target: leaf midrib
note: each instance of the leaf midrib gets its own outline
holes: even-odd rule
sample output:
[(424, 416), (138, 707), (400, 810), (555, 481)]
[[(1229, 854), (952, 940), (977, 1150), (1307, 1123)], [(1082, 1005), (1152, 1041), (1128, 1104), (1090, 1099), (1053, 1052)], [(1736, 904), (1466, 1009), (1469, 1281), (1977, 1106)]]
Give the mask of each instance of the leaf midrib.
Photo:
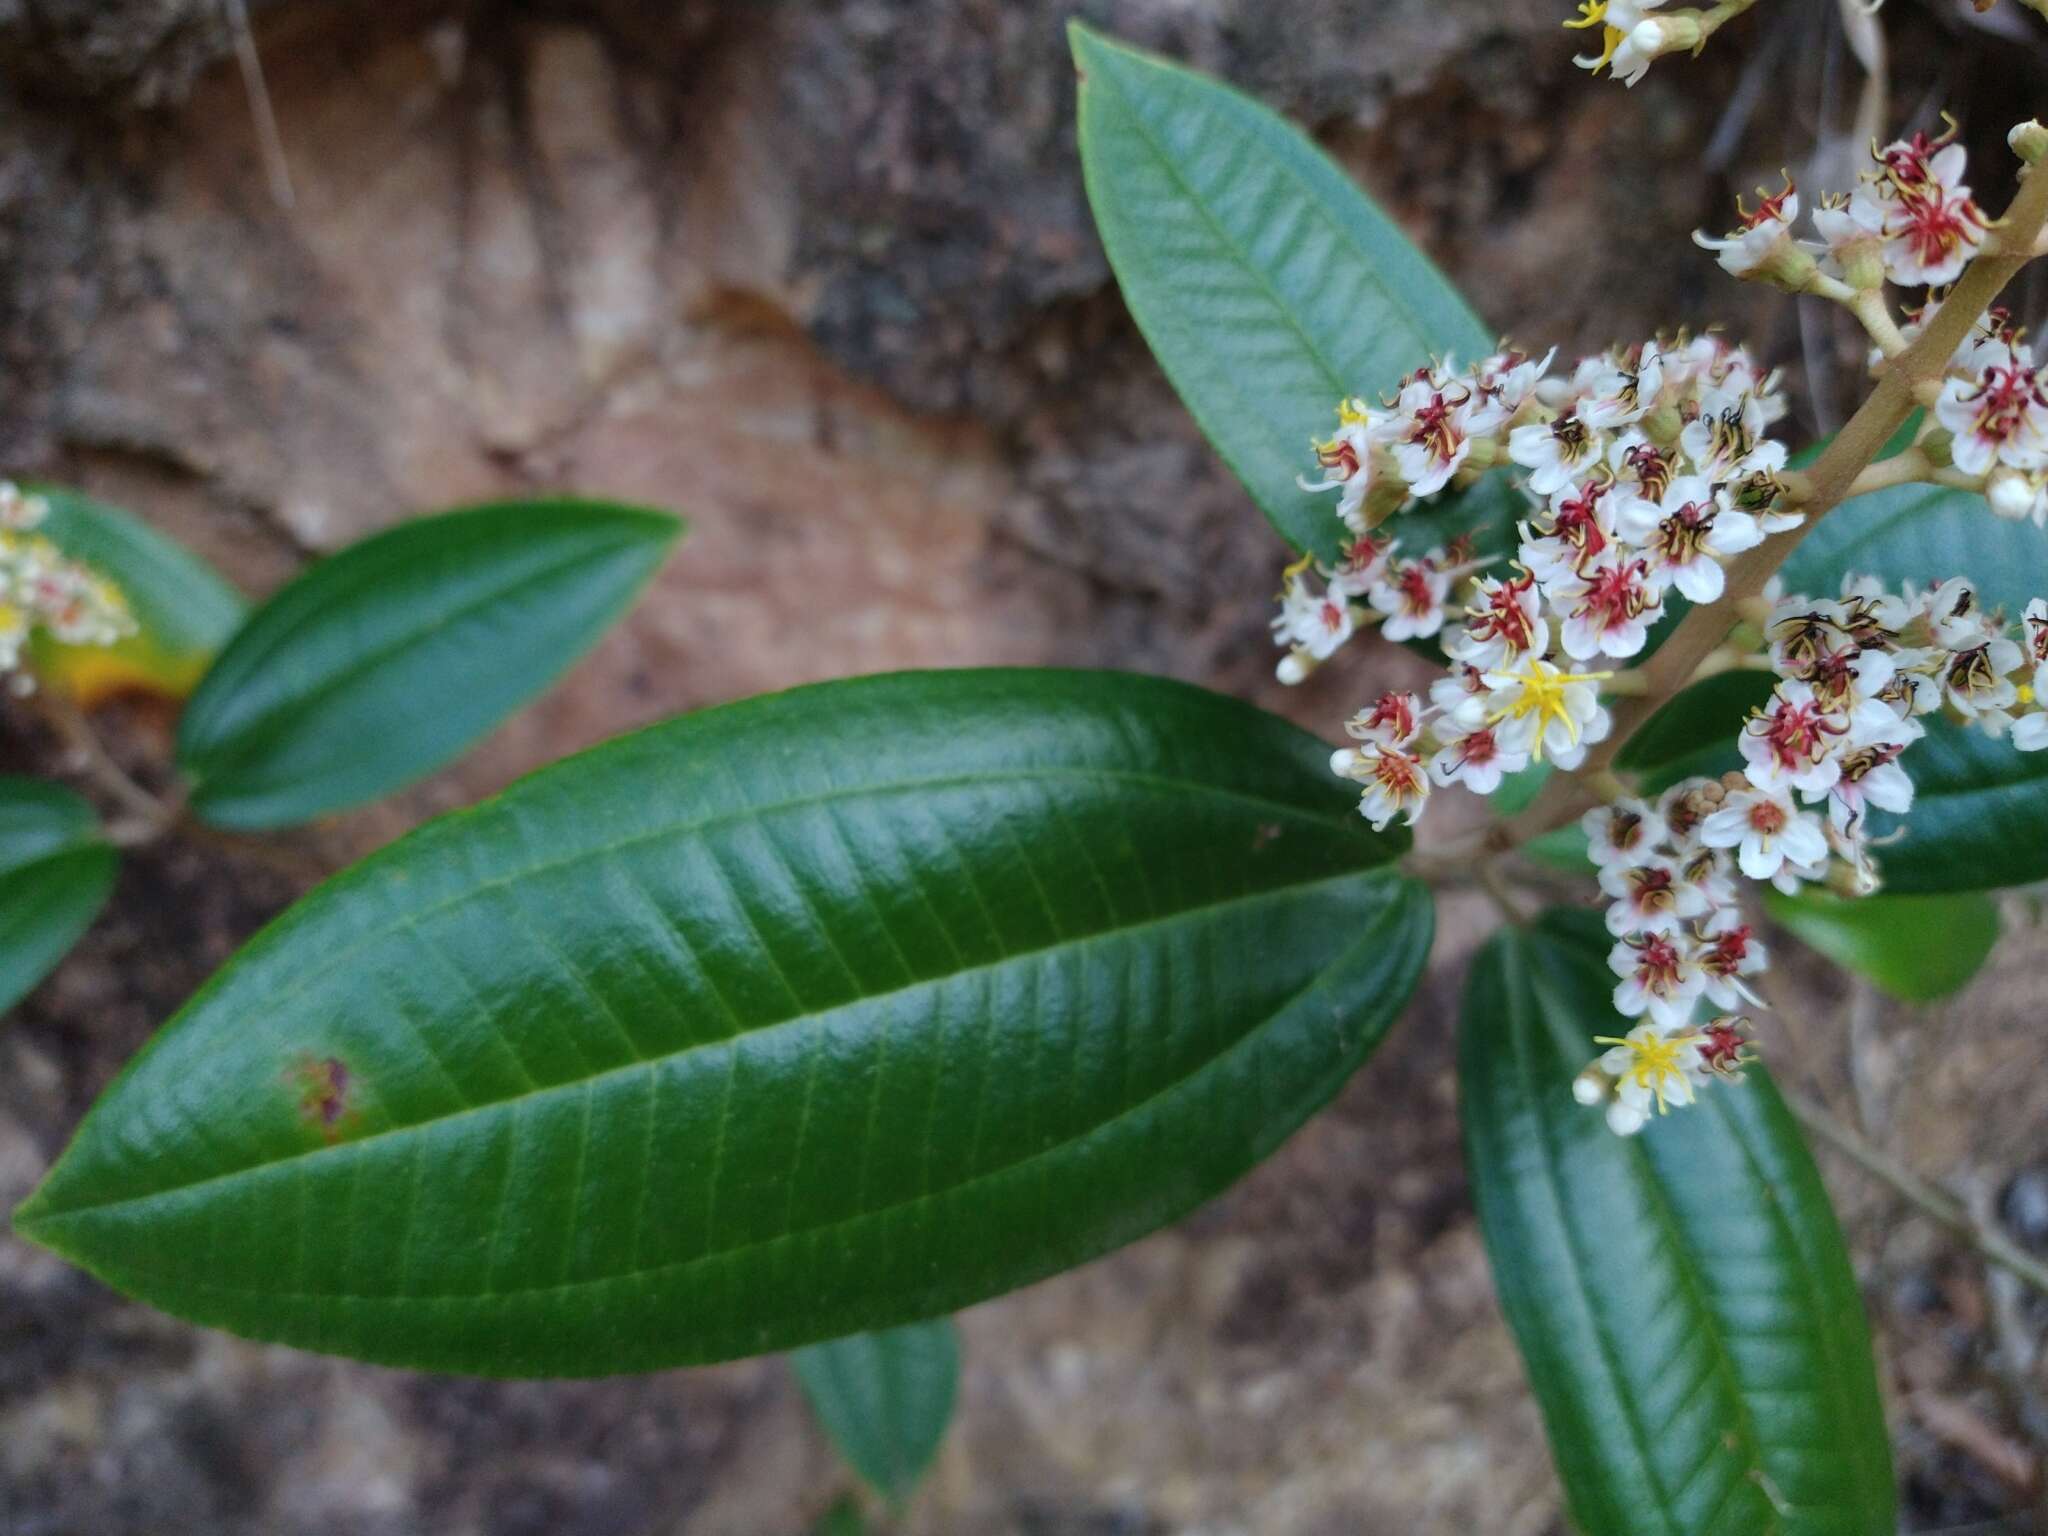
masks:
[(1172, 913), (1035, 946), (972, 965), (763, 1023), (718, 1039), (693, 1042), (675, 1050), (642, 1057), (610, 1067), (370, 1133), (342, 1142), (308, 1147), (280, 1157), (131, 1195), (38, 1211), (26, 1206), (28, 1226), (186, 1194), (230, 1181), (262, 1176), (280, 1168), (345, 1155), (371, 1144), (430, 1131), (477, 1116), (501, 1113), (528, 1101), (586, 1090), (599, 1083), (669, 1066), (698, 1055), (728, 1049), (739, 1043), (796, 1029), (856, 1007), (874, 1005), (980, 974), (1113, 940), (1123, 940), (1152, 928), (1198, 920), (1226, 910), (1305, 895), (1340, 883), (1394, 878), (1394, 870), (1384, 865), (1355, 869), (1311, 881), (1278, 886), (1181, 909)]
[[(467, 602), (439, 613), (431, 622), (397, 632), (389, 642), (330, 669), (309, 688), (281, 695), (275, 704), (237, 723), (230, 714), (224, 725), (199, 719), (194, 732), (204, 729), (214, 740), (187, 759), (188, 771), (203, 798), (203, 781), (244, 765), (251, 754), (262, 752), (264, 738), (292, 716), (300, 715), (393, 658), (490, 607), (515, 598), (531, 588), (548, 584), (575, 568), (643, 547), (638, 542), (624, 538), (598, 545), (585, 545), (567, 557), (532, 570), (515, 582), (490, 589)], [(281, 625), (276, 638), (246, 659), (237, 658), (243, 678), (272, 660), (279, 647), (297, 638), (293, 625)]]
[[(185, 1278), (163, 1280), (162, 1290), (289, 1300), (355, 1301), (382, 1304), (433, 1305), (478, 1303), (619, 1285), (722, 1261), (763, 1248), (821, 1234), (965, 1193), (1061, 1154), (1071, 1146), (1125, 1122), (1176, 1093), (1328, 981), (1329, 977), (1380, 936), (1404, 911), (1396, 872), (1390, 869), (1357, 871), (1308, 884), (1205, 905), (1168, 918), (1033, 949), (972, 970), (989, 969), (1070, 947), (1123, 936), (1136, 928), (1267, 899), (1282, 892), (1293, 895), (1347, 880), (1385, 880), (1396, 889), (1394, 898), (1383, 903), (1364, 932), (1292, 993), (1269, 1009), (1261, 1020), (1150, 1093), (1105, 1118), (1028, 1153), (941, 1188), (922, 1191), (825, 1222), (814, 1223), (659, 1264), (638, 1266), (612, 1274), (505, 1289), (418, 1295), (330, 1291), (294, 1291), (229, 1285)], [(17, 1213), (16, 1228), (35, 1235), (42, 1221), (61, 1221), (260, 1174), (323, 1154), (345, 1152), (379, 1139), (404, 1134), (536, 1096), (531, 1093), (401, 1127), (142, 1195), (70, 1208), (24, 1223)], [(701, 1044), (535, 1092), (585, 1087), (599, 1078), (663, 1065), (671, 1059), (732, 1044), (730, 1040)], [(765, 1027), (779, 1030), (820, 1016), (807, 1015)], [(135, 1266), (108, 1266), (127, 1274), (148, 1273)]]

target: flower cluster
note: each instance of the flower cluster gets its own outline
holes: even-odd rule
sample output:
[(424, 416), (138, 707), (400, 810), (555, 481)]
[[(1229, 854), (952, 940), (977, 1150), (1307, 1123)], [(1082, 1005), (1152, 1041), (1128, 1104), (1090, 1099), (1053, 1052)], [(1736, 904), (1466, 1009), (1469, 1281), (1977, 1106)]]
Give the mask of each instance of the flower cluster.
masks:
[[(1376, 826), (1418, 818), (1433, 787), (1461, 783), (1483, 794), (1534, 761), (1572, 769), (1611, 727), (1599, 697), (1600, 661), (1638, 655), (1672, 592), (1710, 602), (1723, 591), (1723, 563), (1799, 520), (1780, 509), (1785, 448), (1766, 434), (1785, 406), (1743, 350), (1707, 337), (1659, 341), (1585, 359), (1567, 376), (1551, 377), (1549, 365), (1507, 350), (1463, 372), (1450, 363), (1418, 372), (1382, 410), (1346, 401), (1337, 437), (1315, 446), (1323, 477), (1305, 486), (1334, 492), (1350, 537), (1341, 558), (1312, 581), (1308, 560), (1290, 569), (1272, 629), (1287, 652), (1278, 669), (1283, 681), (1298, 682), (1369, 621), (1395, 639), (1437, 637), (1454, 668), (1424, 702), (1411, 695), (1388, 695), (1348, 724), (1359, 745), (1336, 754), (1334, 769), (1364, 785), (1361, 808)], [(1391, 514), (1483, 465), (1519, 465), (1536, 500), (1522, 525), (1517, 565), (1492, 577), (1454, 548), (1404, 558), (1399, 540), (1375, 531)]]
[(1724, 238), (1694, 237), (1734, 276), (1771, 282), (1796, 292), (1814, 286), (1815, 275), (1845, 284), (1853, 292), (1876, 290), (1887, 280), (1906, 287), (1940, 287), (1953, 282), (1983, 244), (1991, 225), (1965, 181), (1967, 153), (1951, 133), (1936, 139), (1920, 134), (1873, 150), (1874, 165), (1851, 194), (1824, 199), (1812, 215), (1818, 242), (1795, 236), (1803, 204), (1790, 180), (1779, 194), (1762, 197), (1754, 210), (1741, 209), (1739, 226)]
[(114, 585), (82, 565), (65, 558), (49, 540), (36, 532), (49, 514), (43, 498), (25, 494), (12, 484), (0, 481), (0, 676), (15, 671), (32, 632), (40, 628), (62, 643), (84, 646), (109, 646), (135, 631), (134, 623), (122, 595)]
[(1729, 1017), (1700, 1029), (1691, 1022), (1703, 1000), (1723, 1010), (1760, 1002), (1743, 981), (1764, 968), (1767, 956), (1741, 918), (1729, 867), (1790, 892), (1837, 869), (1859, 894), (1877, 888), (1867, 840), (1870, 808), (1903, 815), (1912, 805), (1915, 788), (1899, 759), (1926, 732), (1921, 717), (1940, 712), (2009, 738), (2021, 751), (2048, 749), (2048, 710), (2038, 702), (2048, 684), (2048, 600), (2030, 602), (2015, 638), (2001, 613), (1987, 613), (1969, 582), (1955, 578), (1925, 593), (1890, 593), (1872, 579), (1851, 576), (1838, 599), (1784, 598), (1774, 606), (1766, 632), (1768, 664), (1779, 679), (1769, 703), (1751, 715), (1738, 739), (1745, 769), (1722, 780), (1690, 779), (1671, 787), (1654, 806), (1628, 798), (1588, 813), (1583, 824), (1609, 906), (1616, 1009), (1639, 1023), (1580, 1075), (1581, 1101), (1606, 1104), (1610, 1126), (1624, 1135), (1641, 1129), (1650, 1110), (1690, 1102), (1696, 1086), (1738, 1072), (1743, 1059), (1728, 1043)]

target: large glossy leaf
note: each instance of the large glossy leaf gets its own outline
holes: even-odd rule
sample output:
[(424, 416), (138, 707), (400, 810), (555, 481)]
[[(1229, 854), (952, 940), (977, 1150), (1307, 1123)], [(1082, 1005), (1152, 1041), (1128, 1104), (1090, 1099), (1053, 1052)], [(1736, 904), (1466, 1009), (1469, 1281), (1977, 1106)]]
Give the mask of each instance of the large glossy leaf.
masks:
[(49, 973), (78, 940), (107, 902), (117, 870), (117, 854), (101, 837), (97, 818), (90, 805), (59, 786), (28, 778), (0, 777), (0, 1013), (11, 1007)]
[(1770, 916), (1809, 946), (1903, 1001), (1924, 1002), (1950, 995), (1968, 983), (1982, 967), (2000, 937), (2000, 917), (1995, 899), (1979, 892), (1932, 895), (1883, 895), (1849, 901), (1820, 889), (1808, 888), (1794, 898), (1766, 888), (1765, 900)]
[(1598, 920), (1575, 912), (1497, 935), (1477, 960), (1466, 998), (1460, 1044), (1462, 1114), (1476, 1201), (1503, 1308), (1525, 1356), (1576, 1529), (1593, 1536), (1891, 1536), (1896, 1518), (1889, 1451), (1862, 1306), (1837, 1223), (1795, 1123), (1764, 1072), (1706, 1091), (1698, 1105), (1656, 1121), (1635, 1139), (1617, 1138), (1571, 1095), (1572, 1078), (1597, 1050), (1592, 1036), (1618, 1033)]
[(657, 568), (682, 525), (664, 513), (600, 503), (549, 501), (477, 507), (403, 524), (318, 563), (262, 605), (209, 672), (181, 720), (178, 762), (194, 786), (192, 809), (215, 825), (251, 830), (290, 824), (374, 800), (442, 766), (551, 684), (605, 632)]
[(951, 1418), (959, 1380), (959, 1339), (952, 1319), (939, 1319), (812, 1345), (792, 1355), (792, 1364), (819, 1419), (854, 1470), (871, 1486), (893, 1502), (910, 1495), (937, 1453)]
[(371, 1360), (492, 1374), (599, 1374), (766, 1352), (937, 1315), (1082, 1262), (1187, 1212), (1265, 1156), (1353, 1072), (1409, 997), (1431, 939), (1429, 896), (1388, 865), (1407, 840), (1368, 831), (1314, 738), (1246, 706), (1177, 684), (1116, 674), (1000, 671), (895, 675), (803, 689), (686, 717), (563, 761), (478, 808), (432, 823), (319, 889), (257, 939), (166, 1027), (99, 1103), (16, 1225), (127, 1291), (202, 1323)]
[[(1313, 466), (1312, 440), (1330, 436), (1339, 399), (1387, 391), (1434, 355), (1474, 360), (1491, 350), (1492, 336), (1451, 285), (1330, 159), (1285, 119), (1220, 83), (1116, 43), (1076, 22), (1070, 31), (1078, 70), (1081, 158), (1097, 226), (1128, 306), (1152, 350), (1202, 429), (1280, 533), (1297, 548), (1333, 554), (1341, 533), (1332, 496), (1304, 493), (1296, 479)], [(1517, 500), (1498, 476), (1477, 491), (1393, 527), (1416, 551), (1476, 526), (1502, 532)]]
[(30, 659), (43, 683), (67, 691), (88, 708), (111, 695), (133, 688), (181, 700), (190, 693), (211, 661), (243, 621), (248, 607), (241, 595), (207, 563), (122, 510), (60, 487), (36, 486), (51, 510), (41, 531), (68, 556), (86, 564), (119, 587), (136, 622), (138, 632), (111, 647), (63, 646), (39, 632)]

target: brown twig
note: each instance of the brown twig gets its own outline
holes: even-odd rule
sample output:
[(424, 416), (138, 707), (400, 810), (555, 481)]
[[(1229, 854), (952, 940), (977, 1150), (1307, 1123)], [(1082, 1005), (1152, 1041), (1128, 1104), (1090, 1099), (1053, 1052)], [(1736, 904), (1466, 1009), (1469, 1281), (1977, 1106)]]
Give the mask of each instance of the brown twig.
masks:
[(1977, 1219), (1963, 1201), (1918, 1176), (1847, 1127), (1817, 1103), (1786, 1090), (1785, 1100), (1801, 1124), (1814, 1136), (1882, 1182), (1913, 1207), (1962, 1238), (1987, 1261), (2048, 1296), (2048, 1266), (2025, 1252), (1996, 1224)]
[[(1904, 352), (1886, 362), (1870, 396), (1809, 469), (1792, 478), (1806, 522), (1732, 561), (1721, 600), (1691, 610), (1660, 648), (1636, 671), (1645, 679), (1643, 691), (1615, 703), (1610, 735), (1592, 747), (1579, 771), (1555, 776), (1524, 811), (1456, 842), (1410, 855), (1409, 870), (1426, 879), (1448, 867), (1496, 856), (1568, 823), (1597, 802), (1588, 782), (1607, 770), (1638, 729), (1689, 682), (1740, 621), (1744, 611), (1822, 518), (1857, 491), (1857, 482), (1920, 405), (1919, 394), (1945, 376), (1949, 364), (1982, 315), (2031, 258), (2030, 254), (1982, 254), (1969, 267), (1926, 329)], [(2048, 223), (2048, 172), (2029, 173), (1999, 225), (2013, 248), (2028, 253)]]

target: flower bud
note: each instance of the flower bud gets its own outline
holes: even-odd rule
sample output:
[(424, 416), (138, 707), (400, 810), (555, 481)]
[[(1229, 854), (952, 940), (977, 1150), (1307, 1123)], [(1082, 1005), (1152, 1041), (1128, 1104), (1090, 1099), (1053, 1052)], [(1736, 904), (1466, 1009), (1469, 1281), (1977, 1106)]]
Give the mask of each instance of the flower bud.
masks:
[(1282, 684), (1290, 686), (1298, 685), (1307, 679), (1316, 666), (1314, 660), (1304, 650), (1296, 649), (1283, 656), (1276, 668), (1276, 676)]
[(1953, 465), (1954, 434), (1944, 428), (1930, 433), (1919, 442), (1918, 446), (1935, 468), (1947, 468)]
[(1644, 1110), (1616, 1101), (1607, 1108), (1606, 1117), (1609, 1127), (1616, 1135), (1631, 1136), (1641, 1131), (1648, 1120)]
[(1333, 752), (1330, 758), (1330, 766), (1332, 773), (1340, 777), (1349, 777), (1360, 761), (1360, 754), (1356, 749), (1342, 748)]
[(1576, 1077), (1573, 1084), (1573, 1096), (1580, 1105), (1591, 1107), (1605, 1102), (1611, 1097), (1612, 1085), (1610, 1080), (1598, 1066), (1590, 1066)]
[(1629, 33), (1628, 44), (1640, 56), (1652, 59), (1671, 53), (1696, 49), (1704, 41), (1704, 32), (1697, 15), (1676, 14), (1670, 16), (1645, 18)]
[(2001, 467), (1992, 474), (1985, 494), (1992, 511), (1999, 517), (2014, 521), (2025, 521), (2031, 516), (2039, 493), (2029, 475), (2009, 467)]
[(2023, 161), (2030, 165), (2039, 164), (2048, 153), (2048, 129), (2039, 120), (2030, 120), (2014, 127), (2010, 132), (2008, 142), (2014, 153)]

